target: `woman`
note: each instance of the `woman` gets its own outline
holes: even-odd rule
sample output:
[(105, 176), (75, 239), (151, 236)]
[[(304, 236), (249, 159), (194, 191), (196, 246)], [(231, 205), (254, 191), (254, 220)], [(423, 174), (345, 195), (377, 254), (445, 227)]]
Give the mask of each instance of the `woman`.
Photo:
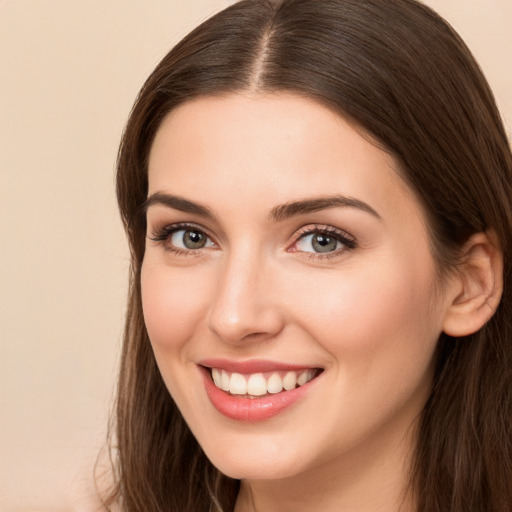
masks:
[(118, 160), (118, 198), (132, 253), (130, 295), (118, 393), (115, 456), (117, 486), (109, 502), (118, 501), (124, 511), (310, 511), (506, 511), (512, 507), (511, 383), (512, 379), (510, 251), (512, 155), (492, 94), (464, 43), (434, 12), (413, 0), (243, 0), (205, 22), (182, 41), (162, 61), (142, 88), (127, 125)]

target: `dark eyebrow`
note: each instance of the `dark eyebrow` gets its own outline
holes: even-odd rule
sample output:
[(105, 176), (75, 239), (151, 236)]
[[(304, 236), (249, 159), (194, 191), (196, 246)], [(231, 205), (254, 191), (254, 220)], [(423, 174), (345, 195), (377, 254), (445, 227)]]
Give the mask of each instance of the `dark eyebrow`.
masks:
[(295, 201), (280, 205), (272, 209), (269, 216), (270, 219), (276, 221), (282, 221), (291, 217), (299, 215), (304, 215), (326, 209), (338, 207), (349, 207), (358, 209), (368, 213), (381, 220), (381, 216), (372, 207), (360, 200), (354, 198), (337, 195)]
[[(303, 215), (326, 209), (338, 207), (349, 207), (358, 209), (367, 212), (379, 219), (382, 217), (370, 206), (362, 201), (354, 198), (337, 195), (336, 196), (320, 197), (295, 201), (276, 206), (271, 211), (268, 217), (271, 220), (279, 222), (294, 216)], [(206, 207), (193, 202), (181, 197), (166, 193), (156, 192), (147, 198), (142, 207), (144, 215), (152, 205), (160, 205), (184, 212), (194, 214), (211, 219), (215, 218), (212, 212)]]
[(196, 214), (203, 217), (214, 218), (214, 216), (208, 208), (178, 196), (165, 193), (157, 192), (148, 197), (142, 206), (142, 210), (145, 214), (149, 208), (154, 205), (162, 205), (177, 210), (188, 213)]

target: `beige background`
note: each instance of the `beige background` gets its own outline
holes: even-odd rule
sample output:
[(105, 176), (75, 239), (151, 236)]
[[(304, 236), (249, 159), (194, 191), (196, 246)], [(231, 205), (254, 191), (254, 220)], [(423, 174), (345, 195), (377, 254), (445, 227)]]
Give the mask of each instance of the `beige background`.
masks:
[[(114, 200), (113, 167), (120, 133), (141, 83), (170, 46), (206, 16), (233, 2), (226, 0), (0, 0), (0, 411), (0, 512), (39, 510), (90, 510), (86, 503), (71, 497), (90, 482), (91, 465), (102, 442), (112, 395), (121, 336), (128, 259)], [(512, 123), (512, 0), (429, 0), (431, 4), (453, 24), (474, 51), (494, 89), (510, 134)]]

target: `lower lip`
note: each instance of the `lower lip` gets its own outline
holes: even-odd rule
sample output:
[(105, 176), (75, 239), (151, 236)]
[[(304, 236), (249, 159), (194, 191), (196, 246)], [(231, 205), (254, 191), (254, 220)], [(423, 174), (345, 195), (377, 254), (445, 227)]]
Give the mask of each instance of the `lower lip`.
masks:
[(301, 386), (291, 390), (252, 399), (240, 396), (232, 395), (216, 387), (211, 378), (211, 374), (209, 369), (201, 367), (201, 371), (205, 384), (206, 392), (209, 399), (218, 412), (231, 419), (243, 422), (256, 422), (270, 419), (296, 403), (306, 395), (313, 384), (318, 379), (316, 378)]

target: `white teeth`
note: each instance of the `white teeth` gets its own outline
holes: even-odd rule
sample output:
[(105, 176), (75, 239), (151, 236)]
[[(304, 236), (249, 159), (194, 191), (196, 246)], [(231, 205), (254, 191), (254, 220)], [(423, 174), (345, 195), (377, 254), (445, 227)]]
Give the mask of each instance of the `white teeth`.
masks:
[(257, 374), (252, 374), (249, 378), (247, 382), (247, 393), (251, 395), (258, 396), (265, 395), (267, 392), (267, 384), (266, 380), (261, 373)]
[(283, 388), (286, 390), (291, 390), (295, 388), (297, 383), (297, 379), (296, 372), (288, 372), (285, 376), (283, 380)]
[(275, 394), (284, 390), (289, 391), (294, 389), (298, 386), (302, 386), (314, 378), (317, 373), (314, 369), (301, 370), (299, 374), (295, 371), (281, 372), (274, 372), (270, 374), (266, 374), (268, 377), (261, 373), (257, 373), (248, 375), (243, 375), (239, 373), (229, 373), (224, 370), (216, 368), (211, 368), (211, 375), (215, 386), (234, 395), (246, 395), (250, 398), (262, 396), (268, 393)]
[(221, 373), (218, 369), (214, 368), (212, 370), (212, 377), (215, 384), (218, 388), (222, 388), (222, 378)]
[(307, 371), (303, 371), (299, 376), (297, 380), (297, 384), (300, 386), (306, 384), (304, 383), (308, 382), (308, 371), (306, 370)]
[(281, 392), (283, 389), (283, 382), (279, 375), (277, 373), (273, 373), (269, 378), (267, 382), (267, 388), (268, 392), (273, 394)]
[(247, 382), (242, 374), (236, 373), (232, 373), (230, 380), (230, 387), (229, 391), (233, 394), (243, 395), (247, 394)]
[(225, 391), (230, 391), (230, 375), (223, 371), (221, 373), (221, 389)]

